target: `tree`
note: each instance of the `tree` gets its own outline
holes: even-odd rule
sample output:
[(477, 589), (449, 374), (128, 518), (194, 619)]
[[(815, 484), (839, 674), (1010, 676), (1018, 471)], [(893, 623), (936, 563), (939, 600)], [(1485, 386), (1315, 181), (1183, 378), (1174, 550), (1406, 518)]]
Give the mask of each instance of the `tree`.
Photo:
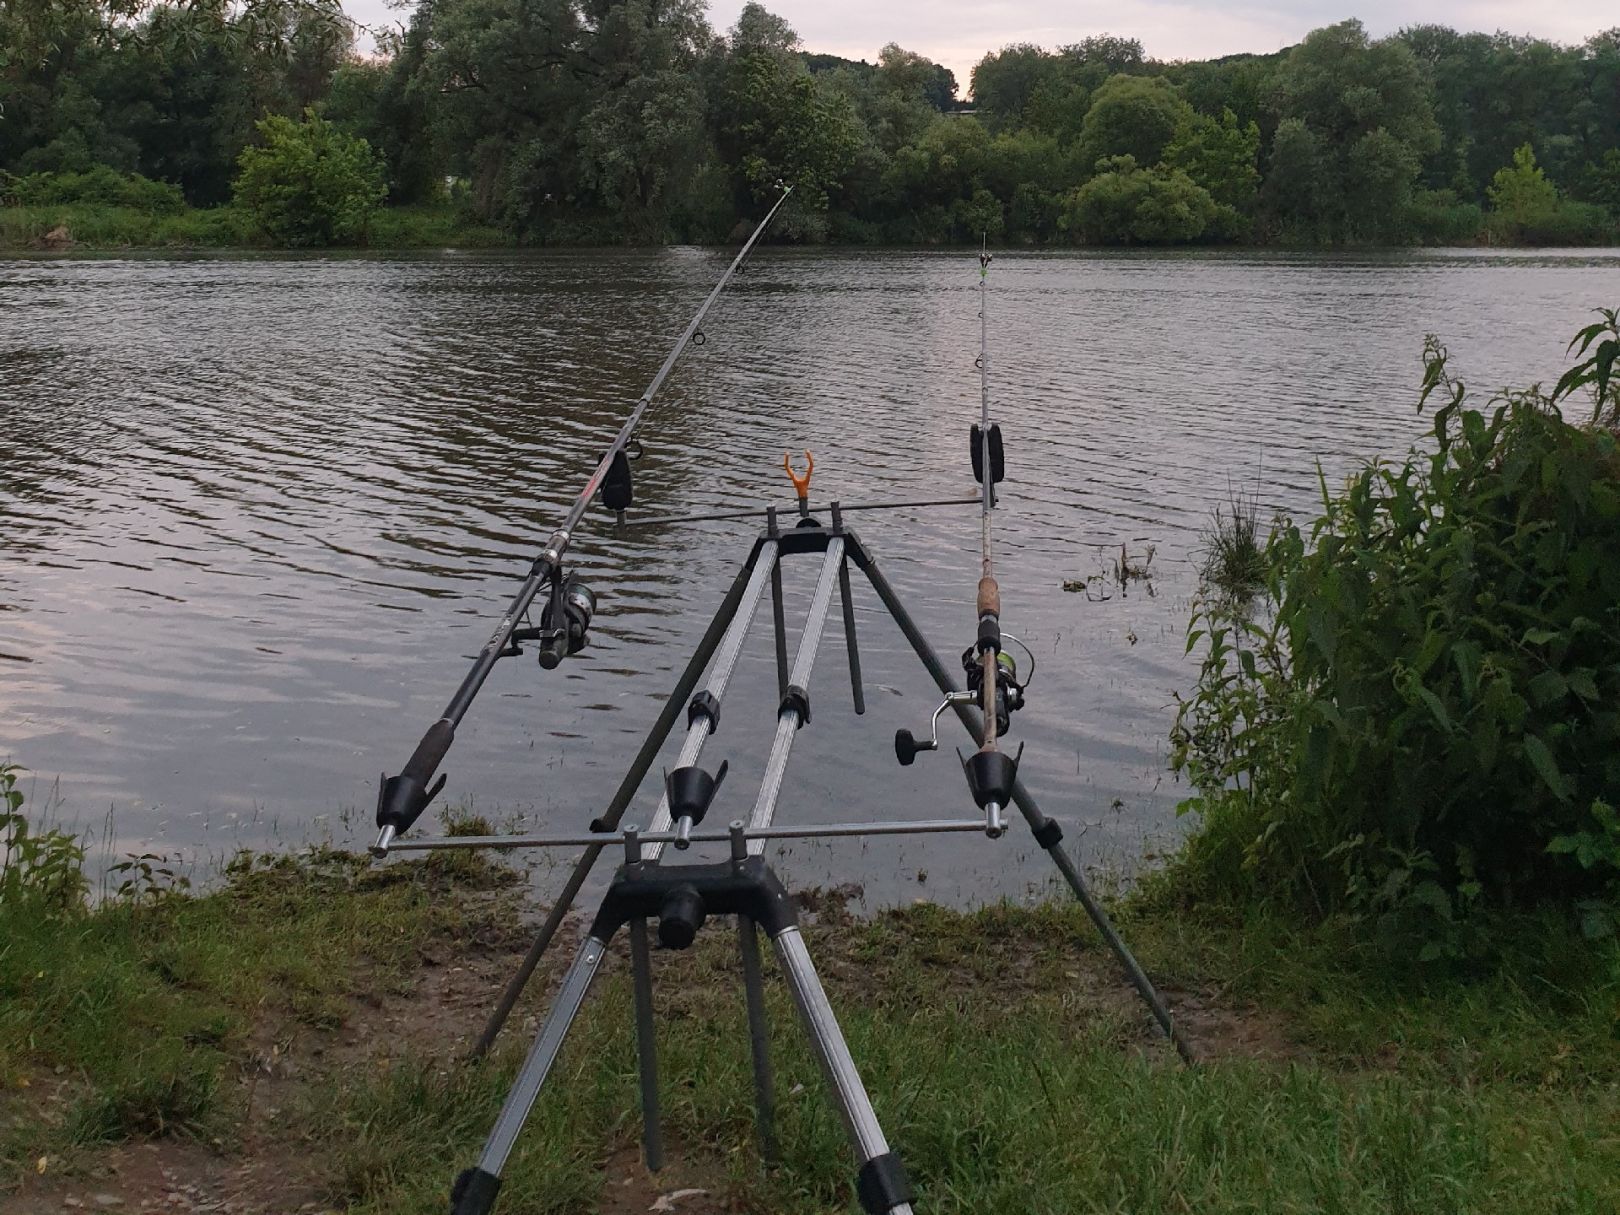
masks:
[(798, 38), (790, 26), (751, 3), (744, 10), (724, 49), (714, 110), (716, 141), (724, 160), (738, 176), (740, 213), (751, 203), (774, 201), (780, 184), (794, 187), (793, 199), (784, 208), (780, 230), (806, 238), (820, 238), (831, 192), (854, 163), (863, 135), (849, 96), (813, 76), (797, 53)]
[(1150, 166), (1158, 163), (1171, 140), (1193, 112), (1168, 81), (1162, 78), (1118, 75), (1110, 77), (1096, 92), (1084, 120), (1080, 138), (1082, 163), (1088, 168), (1103, 157), (1131, 156), (1139, 165)]
[[(1282, 121), (1294, 120), (1312, 135), (1317, 189), (1306, 192), (1293, 181), (1287, 190), (1273, 191), (1273, 201), (1290, 200), (1296, 207), (1277, 215), (1288, 227), (1312, 229), (1324, 238), (1398, 240), (1406, 231), (1407, 211), (1423, 157), (1439, 148), (1439, 129), (1434, 118), (1429, 79), (1409, 45), (1395, 38), (1372, 42), (1359, 21), (1352, 20), (1312, 32), (1285, 60), (1277, 75), (1278, 113)], [(1293, 131), (1287, 156), (1304, 152), (1305, 144)], [(1281, 124), (1274, 139), (1273, 163), (1278, 159), (1277, 141), (1283, 138)]]
[(301, 124), (278, 114), (267, 117), (256, 124), (264, 144), (245, 148), (240, 159), (241, 171), (236, 183), (236, 199), (267, 235), (284, 244), (303, 246), (316, 246), (362, 238), (369, 218), (386, 193), (383, 168), (365, 140), (346, 135), (310, 110)]
[(1259, 180), (1257, 164), (1260, 136), (1257, 124), (1253, 122), (1240, 126), (1234, 113), (1228, 108), (1219, 120), (1189, 112), (1164, 152), (1163, 161), (1167, 166), (1184, 171), (1194, 182), (1206, 189), (1222, 212), (1219, 225), (1223, 236), (1238, 237), (1255, 205)]
[(986, 54), (971, 72), (970, 87), (975, 110), (993, 127), (1018, 125), (1023, 119), (1025, 109), (1044, 76), (1051, 56), (1040, 47), (1028, 43), (1007, 46), (1000, 51)]
[(1515, 150), (1512, 165), (1497, 171), (1487, 192), (1492, 209), (1521, 233), (1546, 224), (1558, 209), (1558, 191), (1537, 163), (1532, 146), (1527, 143)]

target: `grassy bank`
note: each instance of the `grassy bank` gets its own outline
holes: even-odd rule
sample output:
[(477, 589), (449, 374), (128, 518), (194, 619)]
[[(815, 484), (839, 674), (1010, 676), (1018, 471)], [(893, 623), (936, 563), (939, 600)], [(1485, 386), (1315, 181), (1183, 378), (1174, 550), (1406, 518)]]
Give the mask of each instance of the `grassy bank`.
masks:
[[(29, 250), (51, 247), (96, 250), (135, 248), (259, 248), (272, 247), (243, 212), (230, 206), (208, 209), (185, 209), (169, 213), (93, 203), (0, 207), (0, 249)], [(363, 248), (384, 249), (497, 247), (516, 243), (512, 237), (496, 228), (468, 223), (452, 208), (413, 207), (381, 209), (371, 218)], [(65, 229), (70, 244), (51, 240), (51, 234)]]
[[(1264, 918), (1237, 919), (1144, 904), (1124, 910), (1123, 927), (1208, 1061), (1189, 1071), (1157, 1040), (1082, 916), (1067, 905), (958, 914), (923, 905), (857, 922), (824, 904), (808, 936), (884, 1125), (917, 1181), (920, 1211), (991, 1213), (1145, 1211), (1611, 1211), (1620, 1200), (1620, 980), (1614, 954), (1547, 922), (1504, 924), (1499, 970), (1419, 980), (1332, 924), (1302, 932)], [(7, 1211), (60, 1211), (65, 1199), (124, 1198), (228, 1194), (236, 1211), (442, 1212), (448, 1179), (474, 1158), (562, 961), (548, 968), (496, 1060), (476, 1068), (457, 1059), (523, 947), (518, 889), (476, 863), (366, 863), (329, 856), (240, 863), (212, 893), (115, 900), (94, 910), (44, 916), (0, 904), (0, 1189)], [(701, 1185), (740, 1212), (853, 1212), (846, 1146), (779, 983), (770, 983), (784, 1162), (763, 1171), (753, 1145), (745, 1024), (731, 934), (711, 930), (693, 952), (655, 957), (670, 1172), (654, 1184), (636, 1164), (635, 1080), (627, 979), (620, 961), (589, 1005), (511, 1165), (502, 1209), (552, 1213), (644, 1210), (671, 1184)]]

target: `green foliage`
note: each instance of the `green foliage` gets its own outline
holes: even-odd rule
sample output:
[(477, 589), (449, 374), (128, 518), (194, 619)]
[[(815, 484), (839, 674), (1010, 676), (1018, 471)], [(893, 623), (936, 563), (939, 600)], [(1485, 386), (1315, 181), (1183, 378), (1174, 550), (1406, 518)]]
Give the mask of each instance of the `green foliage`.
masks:
[(1497, 171), (1487, 192), (1492, 208), (1487, 220), (1489, 229), (1495, 239), (1521, 243), (1543, 245), (1604, 243), (1620, 236), (1620, 225), (1604, 206), (1564, 199), (1537, 162), (1530, 143), (1515, 149), (1512, 166)]
[[(1054, 50), (1021, 43), (987, 54), (974, 69), (970, 114), (948, 69), (890, 42), (873, 63), (805, 52), (790, 24), (752, 2), (725, 38), (714, 37), (700, 0), (440, 0), (415, 6), (405, 30), (377, 33), (379, 56), (358, 58), (338, 0), (187, 0), (179, 5), (140, 0), (12, 0), (0, 15), (0, 195), (16, 203), (15, 180), (40, 174), (99, 182), (74, 190), (74, 205), (175, 211), (172, 192), (136, 192), (139, 176), (180, 190), (191, 207), (228, 204), (239, 160), (266, 114), (295, 121), (309, 108), (380, 158), (391, 206), (461, 205), (472, 242), (499, 228), (509, 241), (546, 243), (726, 241), (774, 199), (778, 181), (796, 188), (773, 233), (780, 239), (928, 243), (974, 240), (998, 226), (1006, 242), (1074, 241), (1079, 228), (1058, 223), (1101, 160), (1127, 154), (1158, 183), (1146, 186), (1152, 211), (1177, 171), (1212, 198), (1217, 211), (1193, 238), (1182, 236), (1203, 208), (1182, 192), (1169, 213), (1144, 222), (1158, 240), (1330, 243), (1615, 243), (1620, 227), (1620, 37), (1602, 33), (1577, 46), (1419, 25), (1376, 41), (1354, 20), (1314, 31), (1287, 51), (1172, 64), (1147, 58), (1139, 41), (1100, 34)], [(1481, 214), (1493, 176), (1529, 143), (1559, 203), (1526, 224), (1518, 201)], [(283, 213), (266, 237), (289, 243), (360, 242), (364, 225), (343, 236), (322, 219), (292, 230)], [(186, 243), (186, 234), (128, 224), (130, 242)], [(40, 205), (71, 205), (62, 191)]]
[(32, 247), (60, 226), (67, 228), (76, 246), (92, 248), (160, 247), (199, 248), (251, 245), (262, 239), (250, 219), (236, 208), (189, 209), (170, 215), (125, 208), (78, 204), (35, 207), (0, 207), (0, 248)]
[(1118, 75), (1110, 77), (1093, 96), (1080, 133), (1080, 157), (1083, 164), (1095, 165), (1104, 158), (1128, 156), (1144, 167), (1158, 164), (1176, 133), (1189, 124), (1193, 111), (1164, 77)]
[(237, 204), (274, 240), (290, 245), (317, 246), (362, 239), (371, 216), (386, 194), (382, 167), (364, 140), (346, 135), (310, 110), (301, 124), (273, 114), (257, 124), (264, 145), (245, 148), (240, 159), (241, 170), (235, 186)]
[(1438, 145), (1440, 137), (1425, 71), (1409, 47), (1398, 39), (1372, 41), (1359, 21), (1352, 20), (1312, 32), (1284, 61), (1277, 75), (1279, 125), (1272, 144), (1273, 182), (1269, 200), (1274, 221), (1291, 232), (1329, 241), (1396, 240), (1403, 235), (1403, 221), (1424, 156)]
[(181, 189), (171, 183), (154, 181), (137, 174), (123, 174), (103, 164), (83, 173), (52, 173), (36, 174), (20, 179), (11, 190), (17, 205), (42, 206), (69, 204), (89, 204), (129, 208), (153, 214), (174, 214), (184, 210), (185, 202)]
[[(1613, 429), (1617, 320), (1608, 313), (1575, 339), (1582, 361), (1547, 395), (1536, 389), (1503, 394), (1482, 411), (1468, 406), (1465, 388), (1449, 376), (1442, 347), (1430, 340), (1423, 400), (1440, 393), (1433, 454), (1362, 469), (1337, 494), (1323, 488), (1323, 514), (1308, 530), (1279, 526), (1266, 547), (1271, 611), (1258, 619), (1209, 600), (1198, 605), (1188, 643), (1207, 646), (1198, 687), (1177, 714), (1175, 763), (1198, 791), (1184, 807), (1202, 818), (1184, 864), (1191, 884), (1231, 896), (1276, 898), (1320, 912), (1349, 911), (1424, 940), (1425, 956), (1439, 957), (1476, 947), (1469, 916), (1476, 909), (1546, 904), (1583, 912), (1590, 927), (1602, 931), (1620, 872), (1612, 809), (1620, 792), (1620, 569), (1620, 449)], [(1559, 416), (1588, 390), (1600, 425), (1576, 424)]]
[(82, 868), (85, 852), (77, 838), (54, 828), (42, 830), (31, 826), (21, 811), (26, 797), (17, 786), (17, 766), (0, 762), (0, 910), (6, 917), (35, 915), (54, 916), (81, 911), (88, 887)]
[(1209, 525), (1202, 534), (1203, 550), (1200, 573), (1205, 590), (1212, 592), (1228, 605), (1247, 605), (1266, 584), (1268, 569), (1257, 501), (1240, 488), (1229, 493), (1228, 503), (1215, 506)]
[(1512, 166), (1497, 171), (1487, 192), (1493, 210), (1521, 231), (1543, 225), (1557, 209), (1559, 200), (1556, 187), (1547, 179), (1543, 170), (1537, 166), (1532, 146), (1527, 143), (1515, 149)]
[(1082, 242), (1104, 244), (1170, 244), (1191, 242), (1203, 235), (1217, 219), (1218, 209), (1208, 191), (1195, 183), (1184, 171), (1161, 168), (1142, 170), (1130, 155), (1099, 161), (1099, 174), (1070, 196), (1058, 226)]

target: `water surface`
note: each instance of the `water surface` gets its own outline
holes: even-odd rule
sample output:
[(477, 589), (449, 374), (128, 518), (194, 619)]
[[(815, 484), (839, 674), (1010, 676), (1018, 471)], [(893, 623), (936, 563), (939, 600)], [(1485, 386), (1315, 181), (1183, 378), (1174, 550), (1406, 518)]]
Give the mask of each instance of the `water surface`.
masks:
[[(32, 791), (70, 821), (100, 822), (111, 810), (119, 847), (205, 855), (245, 844), (366, 837), (380, 771), (395, 771), (444, 704), (539, 546), (730, 253), (675, 251), (315, 257), (26, 258), (0, 262), (0, 752), (29, 767)], [(1249, 487), (1267, 510), (1309, 511), (1318, 477), (1402, 451), (1427, 428), (1414, 409), (1423, 334), (1441, 334), (1461, 375), (1478, 391), (1556, 377), (1568, 336), (1613, 296), (1620, 256), (1588, 253), (999, 255), (992, 268), (992, 387), (1011, 466), (997, 523), (1005, 627), (1029, 641), (1041, 664), (1014, 738), (1028, 743), (1025, 777), (1049, 811), (1084, 829), (1077, 847), (1088, 863), (1126, 864), (1174, 837), (1178, 788), (1164, 766), (1175, 698), (1196, 673), (1182, 651), (1201, 527), (1234, 486)], [(647, 417), (636, 485), (644, 514), (786, 499), (782, 451), (814, 449), (817, 496), (863, 501), (972, 492), (965, 437), (977, 410), (977, 258), (962, 254), (762, 250), (727, 294)], [(446, 761), (451, 796), (508, 825), (580, 827), (607, 799), (752, 538), (749, 522), (623, 530), (598, 511), (575, 546), (580, 568), (602, 596), (592, 647), (554, 673), (526, 658), (499, 665)], [(799, 737), (780, 814), (785, 821), (971, 812), (960, 772), (947, 752), (899, 769), (890, 743), (896, 727), (925, 728), (932, 687), (869, 590), (856, 584), (869, 713), (852, 714), (836, 611), (815, 673), (813, 725)], [(864, 883), (872, 900), (1016, 896), (1047, 877), (1037, 850), (1017, 834), (995, 845), (979, 839), (794, 845), (784, 863), (796, 881)], [(943, 653), (956, 654), (972, 637), (978, 519), (971, 508), (871, 516), (853, 521)], [(752, 802), (774, 715), (774, 664), (766, 630), (753, 635), (709, 755), (734, 765), (716, 817), (740, 816)], [(818, 561), (789, 567), (790, 616), (802, 615)], [(1122, 588), (1106, 578), (1121, 546), (1154, 577)], [(656, 794), (651, 781), (630, 817), (645, 822)]]

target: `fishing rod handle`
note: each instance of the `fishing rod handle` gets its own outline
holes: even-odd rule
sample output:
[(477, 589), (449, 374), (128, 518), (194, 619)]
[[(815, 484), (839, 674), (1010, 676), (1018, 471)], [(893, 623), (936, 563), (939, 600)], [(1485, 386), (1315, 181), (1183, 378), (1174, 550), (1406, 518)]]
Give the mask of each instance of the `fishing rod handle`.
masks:
[(995, 578), (986, 575), (979, 580), (977, 594), (977, 611), (980, 617), (990, 616), (999, 618), (1000, 607), (999, 586)]

